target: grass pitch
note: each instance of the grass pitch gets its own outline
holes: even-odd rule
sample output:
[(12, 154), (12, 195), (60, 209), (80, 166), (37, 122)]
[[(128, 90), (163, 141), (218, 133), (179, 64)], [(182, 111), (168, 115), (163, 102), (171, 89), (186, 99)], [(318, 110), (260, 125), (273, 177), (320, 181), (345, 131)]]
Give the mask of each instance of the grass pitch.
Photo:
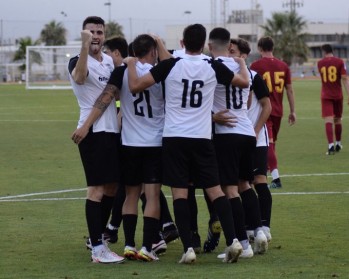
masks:
[[(71, 90), (54, 91), (40, 90), (26, 91), (22, 85), (0, 85), (0, 229), (1, 233), (0, 256), (0, 278), (167, 278), (323, 278), (348, 278), (349, 270), (348, 244), (349, 218), (349, 162), (349, 108), (345, 105), (343, 123), (343, 150), (334, 156), (326, 156), (327, 144), (320, 112), (320, 80), (299, 80), (295, 82), (297, 125), (289, 127), (286, 120), (289, 109), (285, 99), (285, 115), (277, 145), (280, 172), (282, 176), (283, 189), (273, 191), (272, 233), (273, 239), (266, 255), (258, 255), (248, 260), (241, 260), (236, 264), (223, 264), (216, 257), (219, 252), (223, 251), (225, 242), (222, 236), (218, 249), (210, 254), (199, 254), (195, 265), (187, 266), (178, 264), (182, 251), (180, 240), (169, 244), (167, 253), (160, 257), (160, 261), (151, 263), (130, 262), (120, 265), (101, 265), (89, 263), (90, 254), (85, 248), (84, 243), (87, 231), (84, 213), (85, 180), (77, 148), (69, 138), (75, 128), (78, 117), (78, 105)], [(201, 190), (197, 190), (199, 211), (198, 221), (202, 244), (206, 237), (208, 214)], [(119, 253), (123, 251), (124, 237), (121, 229), (118, 243), (111, 245), (111, 249)], [(142, 220), (140, 212), (136, 243), (141, 245)], [(163, 187), (165, 193), (170, 196), (169, 188)], [(172, 210), (172, 200), (168, 198), (169, 206)]]

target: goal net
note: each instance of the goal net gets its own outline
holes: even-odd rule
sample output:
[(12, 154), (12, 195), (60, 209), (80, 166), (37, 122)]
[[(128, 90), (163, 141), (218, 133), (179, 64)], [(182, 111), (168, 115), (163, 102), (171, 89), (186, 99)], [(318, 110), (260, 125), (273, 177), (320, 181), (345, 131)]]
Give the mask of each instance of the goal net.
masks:
[(26, 69), (25, 80), (27, 89), (72, 89), (69, 81), (68, 64), (70, 58), (76, 55), (80, 52), (81, 46), (28, 46), (26, 50)]

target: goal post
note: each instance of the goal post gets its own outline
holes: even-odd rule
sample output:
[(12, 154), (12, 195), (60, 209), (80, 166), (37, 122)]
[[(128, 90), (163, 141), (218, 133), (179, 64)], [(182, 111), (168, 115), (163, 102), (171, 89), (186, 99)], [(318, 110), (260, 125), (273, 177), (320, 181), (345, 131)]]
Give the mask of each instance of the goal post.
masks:
[(25, 77), (26, 85), (26, 89), (71, 89), (69, 78), (68, 65), (70, 58), (80, 53), (81, 45), (77, 46), (28, 46), (26, 49), (26, 73)]

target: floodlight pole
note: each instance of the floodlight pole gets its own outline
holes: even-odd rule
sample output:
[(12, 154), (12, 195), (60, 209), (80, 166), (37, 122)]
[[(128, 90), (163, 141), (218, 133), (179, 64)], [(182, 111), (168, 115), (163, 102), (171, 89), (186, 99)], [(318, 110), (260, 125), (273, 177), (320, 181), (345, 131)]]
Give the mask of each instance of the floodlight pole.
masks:
[(108, 21), (110, 24), (111, 20), (111, 1), (110, 0), (107, 2), (103, 4), (106, 6), (108, 6), (108, 12), (109, 16)]

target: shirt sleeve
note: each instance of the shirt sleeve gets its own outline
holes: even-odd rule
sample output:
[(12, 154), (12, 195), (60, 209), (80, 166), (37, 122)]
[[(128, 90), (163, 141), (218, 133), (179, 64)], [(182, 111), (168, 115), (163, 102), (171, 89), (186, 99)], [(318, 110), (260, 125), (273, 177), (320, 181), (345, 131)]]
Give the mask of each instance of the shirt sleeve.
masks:
[(221, 84), (227, 85), (231, 84), (231, 82), (234, 76), (234, 72), (233, 72), (221, 62), (215, 60), (211, 60), (211, 64), (213, 69), (216, 73), (217, 82)]
[(252, 89), (254, 92), (258, 100), (259, 100), (265, 97), (269, 97), (269, 91), (267, 87), (265, 82), (259, 74), (256, 74), (253, 79), (252, 82)]
[(72, 58), (69, 61), (68, 66), (68, 70), (71, 75), (72, 73), (72, 72), (76, 66), (79, 56), (76, 56)]
[(162, 61), (151, 69), (150, 72), (152, 75), (156, 83), (158, 83), (165, 80), (173, 67), (181, 58), (170, 58)]
[(125, 71), (127, 67), (127, 65), (123, 65), (123, 66), (116, 67), (113, 71), (109, 79), (108, 84), (110, 84), (114, 85), (120, 90), (121, 90), (123, 83), (123, 78)]

